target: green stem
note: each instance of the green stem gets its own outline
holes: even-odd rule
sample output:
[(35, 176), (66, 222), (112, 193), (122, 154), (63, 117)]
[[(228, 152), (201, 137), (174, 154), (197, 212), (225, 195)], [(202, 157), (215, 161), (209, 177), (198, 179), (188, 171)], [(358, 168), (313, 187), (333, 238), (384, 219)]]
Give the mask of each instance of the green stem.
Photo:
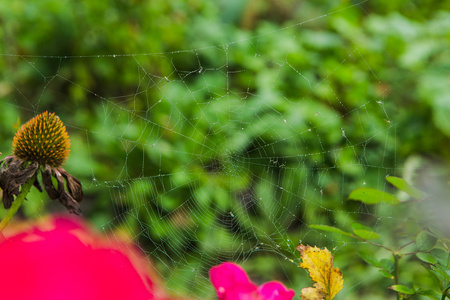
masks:
[(16, 197), (4, 218), (3, 219), (0, 223), (0, 232), (2, 232), (5, 227), (13, 217), (14, 216), (21, 205), (33, 184), (36, 178), (36, 173), (32, 178), (23, 185), (20, 192)]
[(441, 300), (445, 300), (445, 298), (446, 298), (448, 293), (450, 289), (450, 287), (449, 287), (447, 288), (446, 288), (442, 295), (442, 296)]
[[(394, 274), (394, 280), (395, 284), (398, 284), (399, 282), (399, 262), (400, 256), (399, 256), (396, 254), (394, 254), (394, 267), (395, 265)], [(397, 292), (397, 299), (400, 299), (400, 294), (401, 293)]]

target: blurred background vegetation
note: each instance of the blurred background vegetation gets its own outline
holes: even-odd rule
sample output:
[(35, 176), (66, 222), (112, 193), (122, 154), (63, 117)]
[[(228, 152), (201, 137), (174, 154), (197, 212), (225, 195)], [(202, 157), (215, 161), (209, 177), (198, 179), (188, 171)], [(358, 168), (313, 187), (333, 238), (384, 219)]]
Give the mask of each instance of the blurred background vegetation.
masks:
[[(416, 218), (418, 210), (426, 223), (442, 206), (422, 210), (402, 208), (368, 207), (345, 200), (351, 190), (364, 185), (390, 191), (382, 178), (389, 174), (403, 177), (425, 191), (434, 192), (447, 182), (450, 142), (450, 2), (434, 0), (303, 1), (297, 0), (227, 0), (107, 1), (71, 0), (11, 1), (0, 0), (0, 127), (0, 151), (9, 155), (12, 138), (19, 125), (38, 113), (47, 110), (56, 112), (67, 126), (72, 144), (71, 156), (65, 168), (83, 181), (86, 197), (81, 206), (85, 217), (101, 228), (130, 236), (154, 261), (170, 289), (177, 293), (201, 298), (212, 294), (206, 276), (210, 267), (224, 260), (241, 262), (256, 281), (278, 279), (297, 291), (311, 284), (305, 273), (299, 269), (295, 247), (298, 241), (332, 249), (345, 278), (341, 299), (378, 299), (394, 295), (384, 287), (392, 284), (355, 255), (356, 249), (368, 246), (337, 236), (325, 236), (308, 228), (308, 224), (326, 224), (344, 228), (354, 219), (373, 227), (381, 234), (381, 243), (397, 243), (390, 220)], [(61, 208), (35, 191), (22, 211), (23, 216), (33, 218)], [(405, 281), (431, 283), (418, 264), (404, 271)]]

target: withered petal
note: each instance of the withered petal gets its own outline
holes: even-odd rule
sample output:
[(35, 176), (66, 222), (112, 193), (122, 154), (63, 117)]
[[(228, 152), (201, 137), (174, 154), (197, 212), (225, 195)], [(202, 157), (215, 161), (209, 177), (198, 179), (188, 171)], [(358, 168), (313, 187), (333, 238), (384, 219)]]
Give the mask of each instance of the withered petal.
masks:
[(9, 209), (14, 201), (14, 195), (19, 194), (20, 186), (16, 182), (15, 178), (16, 174), (19, 170), (19, 168), (22, 162), (21, 160), (16, 160), (14, 156), (8, 156), (0, 162), (1, 166), (0, 181), (0, 186), (3, 191), (2, 199), (3, 205), (5, 209)]
[(58, 170), (61, 174), (66, 180), (69, 193), (78, 203), (82, 200), (83, 196), (82, 186), (80, 181), (62, 168), (58, 168)]
[(2, 170), (0, 178), (0, 184), (1, 188), (9, 194), (14, 195), (18, 195), (20, 192), (20, 187), (33, 177), (39, 165), (35, 162), (25, 168), (21, 169), (22, 163), (23, 165), (23, 160), (13, 157), (7, 161), (10, 162), (5, 170), (5, 165), (2, 166)]
[(0, 187), (2, 190), (6, 189), (7, 185), (9, 181), (6, 175), (6, 171), (4, 172), (2, 171), (0, 175)]
[(59, 199), (60, 203), (64, 205), (70, 213), (75, 213), (73, 214), (81, 215), (81, 209), (79, 203), (72, 198), (66, 191), (65, 192), (64, 190)]
[(53, 184), (52, 179), (52, 170), (50, 166), (48, 165), (46, 165), (44, 170), (42, 173), (42, 181), (45, 189), (47, 193), (52, 200), (58, 199), (60, 194), (56, 189)]
[(12, 158), (9, 163), (8, 166), (7, 171), (13, 174), (17, 173), (18, 172), (20, 167), (23, 162), (21, 159), (17, 158)]
[[(14, 178), (19, 169), (18, 166), (18, 161), (12, 160), (10, 164), (8, 164), (7, 168), (3, 170), (2, 169), (1, 177), (0, 182), (1, 180), (2, 189), (7, 190), (11, 193), (16, 190), (16, 186), (11, 186), (11, 182), (15, 183), (14, 182)], [(18, 194), (18, 188), (15, 194)]]
[(37, 168), (38, 170), (39, 165), (37, 162), (33, 162), (32, 164), (27, 167), (23, 169), (18, 171), (14, 177), (14, 180), (17, 184), (22, 185), (24, 184), (33, 177), (36, 172)]
[(12, 195), (18, 195), (20, 193), (20, 189), (21, 185), (19, 184), (14, 180), (11, 180), (11, 178), (7, 184), (6, 189), (5, 187), (4, 192), (6, 192)]
[(2, 190), (7, 189), (8, 186), (10, 181), (11, 181), (11, 173), (9, 169), (10, 164), (14, 159), (14, 157), (13, 156), (9, 156), (0, 161), (1, 168), (0, 166), (0, 187)]
[(65, 190), (64, 180), (62, 175), (59, 170), (53, 169), (56, 179), (58, 183), (58, 188), (59, 196), (58, 198), (61, 203), (62, 204), (67, 208), (70, 213), (75, 213), (73, 214), (81, 215), (81, 211), (79, 203)]
[(1, 177), (2, 184), (2, 188), (10, 194), (13, 195), (18, 195), (20, 192), (20, 187), (24, 184), (29, 180), (30, 180), (35, 173), (37, 169), (38, 165), (37, 163), (33, 163), (33, 164), (23, 169), (17, 168), (21, 162), (20, 160), (15, 160), (6, 171), (3, 172)]
[(9, 156), (8, 156), (1, 160), (0, 161), (1, 170), (3, 171), (3, 170), (7, 169), (10, 163), (14, 158), (15, 157), (11, 155)]
[(60, 172), (54, 168), (52, 169), (55, 175), (56, 181), (57, 179), (58, 186), (58, 190), (59, 194), (62, 194), (65, 190), (64, 181), (62, 176)]
[(3, 193), (3, 197), (2, 199), (3, 205), (5, 209), (9, 209), (11, 206), (14, 199), (13, 200), (13, 195), (9, 194), (8, 192), (4, 190)]
[[(42, 173), (42, 183), (46, 192), (53, 201), (57, 199), (73, 214), (81, 215), (81, 210), (78, 202), (82, 200), (83, 194), (81, 183), (78, 179), (74, 177), (62, 168), (54, 168), (46, 164)], [(33, 177), (36, 173), (40, 166), (38, 162), (32, 162), (28, 166), (28, 162), (14, 156), (9, 156), (0, 161), (0, 187), (3, 191), (2, 201), (3, 205), (6, 209), (10, 208), (14, 200), (14, 196), (19, 194), (21, 186)], [(38, 190), (42, 192), (42, 188), (37, 178), (32, 183)], [(53, 182), (53, 176), (57, 182), (57, 187)], [(23, 167), (25, 162), (27, 167)], [(66, 192), (66, 185), (67, 183), (67, 191)]]

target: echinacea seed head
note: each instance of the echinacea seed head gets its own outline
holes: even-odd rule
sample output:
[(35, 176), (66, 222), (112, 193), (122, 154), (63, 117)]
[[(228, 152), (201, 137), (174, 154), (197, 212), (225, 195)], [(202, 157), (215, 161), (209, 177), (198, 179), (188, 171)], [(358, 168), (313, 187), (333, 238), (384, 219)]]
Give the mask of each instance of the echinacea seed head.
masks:
[(47, 164), (53, 167), (60, 167), (68, 157), (70, 150), (70, 142), (68, 134), (65, 127), (59, 117), (54, 114), (46, 111), (33, 118), (19, 128), (13, 140), (13, 152), (15, 156), (26, 161), (35, 161), (41, 164)]

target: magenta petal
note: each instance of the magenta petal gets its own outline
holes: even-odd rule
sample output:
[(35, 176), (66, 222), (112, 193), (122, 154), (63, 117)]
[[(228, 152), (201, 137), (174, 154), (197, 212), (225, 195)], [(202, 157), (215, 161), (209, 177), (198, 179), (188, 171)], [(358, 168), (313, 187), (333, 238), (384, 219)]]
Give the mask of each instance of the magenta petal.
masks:
[(243, 269), (238, 265), (230, 262), (226, 262), (214, 267), (210, 269), (210, 279), (217, 293), (219, 299), (238, 299), (240, 298), (230, 297), (232, 295), (236, 295), (241, 292), (244, 293), (252, 292), (257, 290), (257, 286), (250, 281), (247, 275)]
[(230, 262), (226, 262), (214, 267), (210, 271), (210, 278), (212, 283), (216, 290), (219, 300), (290, 300), (295, 296), (295, 292), (292, 290), (288, 290), (282, 283), (275, 281), (267, 282), (259, 287), (254, 283), (250, 281), (246, 273), (239, 265)]
[(218, 296), (220, 300), (264, 300), (264, 298), (258, 293), (258, 289), (257, 285), (251, 282), (247, 282), (249, 283), (244, 283), (230, 287), (226, 290), (222, 297)]
[(266, 300), (290, 300), (295, 296), (295, 292), (293, 290), (289, 290), (281, 283), (277, 281), (271, 281), (266, 283), (265, 283), (258, 288), (259, 292), (260, 295)]
[(159, 299), (156, 294), (158, 288), (147, 272), (145, 260), (139, 253), (131, 250), (130, 245), (110, 242), (94, 232), (78, 218), (51, 218), (34, 226), (26, 226), (21, 230), (5, 239), (0, 242), (0, 287), (1, 299), (24, 300), (28, 299), (39, 300), (59, 299), (70, 300), (82, 300)]

